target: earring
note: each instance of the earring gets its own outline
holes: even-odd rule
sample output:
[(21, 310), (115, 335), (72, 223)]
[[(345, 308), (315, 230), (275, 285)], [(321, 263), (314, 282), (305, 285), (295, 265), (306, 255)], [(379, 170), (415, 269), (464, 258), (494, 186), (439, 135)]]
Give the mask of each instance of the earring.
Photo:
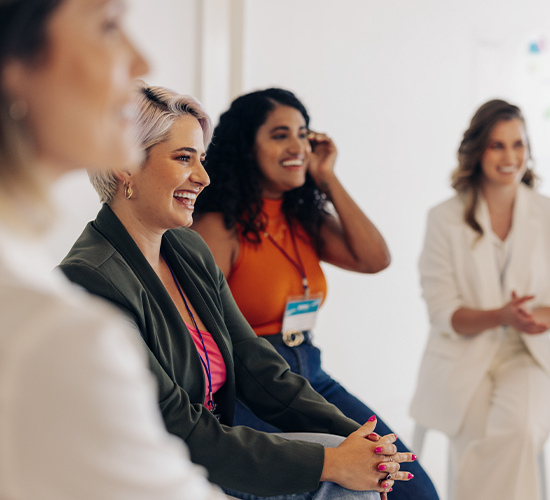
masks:
[(14, 121), (20, 121), (24, 119), (27, 115), (28, 110), (28, 106), (26, 102), (22, 100), (17, 100), (12, 102), (9, 108), (9, 113), (11, 117)]
[(129, 201), (133, 194), (133, 191), (131, 187), (129, 182), (124, 181), (123, 186), (124, 184), (124, 190), (126, 199)]

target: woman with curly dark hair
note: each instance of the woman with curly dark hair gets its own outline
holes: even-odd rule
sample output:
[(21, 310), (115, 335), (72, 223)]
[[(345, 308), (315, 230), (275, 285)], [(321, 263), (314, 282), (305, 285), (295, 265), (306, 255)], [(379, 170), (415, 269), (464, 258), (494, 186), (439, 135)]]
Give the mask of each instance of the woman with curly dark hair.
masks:
[[(308, 114), (302, 103), (289, 91), (273, 88), (244, 95), (236, 99), (221, 117), (207, 154), (206, 168), (212, 183), (197, 200), (193, 228), (201, 234), (210, 247), (218, 264), (225, 275), (237, 304), (257, 335), (267, 340), (285, 359), (293, 371), (306, 377), (317, 391), (349, 417), (362, 424), (373, 412), (321, 369), (320, 352), (312, 343), (311, 333), (316, 313), (326, 294), (327, 286), (319, 261), (327, 262), (347, 270), (365, 273), (375, 273), (387, 268), (391, 259), (383, 237), (342, 186), (334, 172), (337, 149), (328, 135), (310, 132)], [(405, 492), (396, 482), (394, 498), (438, 498), (431, 481), (419, 465), (414, 463), (415, 484), (409, 483)], [(260, 420), (245, 406), (237, 404), (235, 423), (274, 433), (277, 429)], [(393, 432), (379, 419), (377, 430), (384, 434)], [(405, 446), (397, 441), (398, 450), (406, 450)]]

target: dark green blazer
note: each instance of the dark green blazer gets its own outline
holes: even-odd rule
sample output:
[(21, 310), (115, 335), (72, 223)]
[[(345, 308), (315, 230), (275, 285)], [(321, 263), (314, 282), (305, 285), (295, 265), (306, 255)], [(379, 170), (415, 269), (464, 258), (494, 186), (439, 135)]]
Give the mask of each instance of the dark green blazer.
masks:
[(109, 207), (105, 204), (94, 221), (89, 223), (60, 266), (69, 279), (118, 306), (135, 322), (148, 349), (150, 366), (158, 381), (160, 406), (168, 431), (186, 440), (193, 461), (206, 467), (213, 482), (232, 489), (265, 496), (311, 491), (318, 487), (324, 460), (324, 448), (318, 444), (290, 441), (245, 427), (232, 427), (235, 399), (241, 400), (259, 417), (285, 431), (318, 432), (347, 436), (360, 426), (349, 419), (312, 389), (307, 380), (291, 372), (287, 364), (266, 340), (257, 337), (236, 306), (224, 277), (207, 246), (199, 235), (192, 230), (183, 228), (169, 231), (163, 237), (162, 248), (181, 285), (198, 314), (218, 345), (226, 365), (227, 377), (225, 385), (214, 395), (220, 422), (204, 407), (205, 379), (198, 352), (185, 324), (165, 288), (131, 237)]

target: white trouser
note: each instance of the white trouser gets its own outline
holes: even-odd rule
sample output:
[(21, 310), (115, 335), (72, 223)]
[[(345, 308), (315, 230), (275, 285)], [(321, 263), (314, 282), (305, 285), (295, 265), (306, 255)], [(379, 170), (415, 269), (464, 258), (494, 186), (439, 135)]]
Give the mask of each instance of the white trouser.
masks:
[(509, 500), (540, 500), (537, 458), (544, 445), (550, 430), (550, 377), (531, 356), (517, 332), (510, 330), (471, 402), (459, 433), (450, 437), (452, 462), (457, 474), (454, 500), (486, 500), (490, 499)]

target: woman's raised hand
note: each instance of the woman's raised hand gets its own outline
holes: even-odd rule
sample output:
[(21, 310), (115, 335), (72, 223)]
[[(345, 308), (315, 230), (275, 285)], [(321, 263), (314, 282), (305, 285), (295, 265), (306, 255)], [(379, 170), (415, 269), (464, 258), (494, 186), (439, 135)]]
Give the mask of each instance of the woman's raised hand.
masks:
[[(374, 433), (376, 418), (372, 416), (367, 423), (353, 433), (336, 448), (325, 448), (325, 463), (321, 480), (334, 482), (348, 489), (359, 491), (373, 490), (383, 493), (383, 499), (386, 492), (390, 491), (395, 480), (410, 480), (413, 476), (407, 472), (399, 470), (401, 462), (413, 462), (416, 457), (411, 453), (398, 453), (394, 443), (396, 439), (395, 433), (380, 437)], [(386, 479), (389, 473), (391, 478)], [(376, 436), (376, 441), (372, 437)]]
[(334, 174), (334, 169), (337, 153), (337, 149), (332, 140), (326, 134), (310, 131), (307, 137), (310, 142), (312, 149), (308, 167), (308, 171), (313, 178), (319, 189), (323, 190), (323, 184), (327, 182), (329, 177)]
[(536, 319), (533, 314), (527, 311), (524, 307), (525, 303), (534, 298), (534, 296), (528, 296), (518, 297), (516, 293), (512, 291), (512, 300), (501, 308), (502, 323), (516, 328), (518, 331), (529, 334), (540, 334), (547, 330), (550, 326), (545, 323), (541, 322)]

